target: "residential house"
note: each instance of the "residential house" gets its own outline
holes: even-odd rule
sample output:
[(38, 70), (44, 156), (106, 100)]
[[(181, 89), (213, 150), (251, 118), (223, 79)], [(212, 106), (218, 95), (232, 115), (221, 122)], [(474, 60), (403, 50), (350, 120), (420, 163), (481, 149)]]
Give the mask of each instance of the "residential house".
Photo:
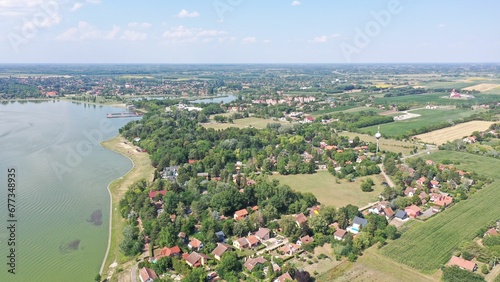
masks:
[(391, 207), (388, 207), (384, 208), (383, 212), (387, 220), (389, 220), (393, 218), (395, 214)]
[(499, 235), (498, 231), (495, 228), (491, 228), (489, 229), (485, 232), (484, 237), (489, 236), (497, 236)]
[(266, 263), (268, 261), (264, 258), (262, 257), (258, 257), (256, 258), (250, 258), (244, 263), (244, 267), (250, 271), (252, 271), (257, 265)]
[(278, 249), (280, 250), (278, 251), (282, 252), (287, 255), (293, 255), (299, 251), (301, 246), (293, 243), (288, 243), (290, 244), (286, 244)]
[(430, 183), (432, 188), (439, 188), (440, 186), (440, 182), (435, 180), (431, 180)]
[(261, 242), (255, 235), (251, 235), (246, 238), (247, 239), (249, 248), (252, 248), (259, 245)]
[(450, 205), (453, 201), (453, 199), (451, 196), (434, 193), (430, 200), (436, 205), (442, 207), (446, 207)]
[(449, 266), (457, 266), (461, 268), (462, 269), (468, 270), (472, 272), (476, 270), (477, 269), (477, 265), (473, 262), (453, 255), (449, 262)]
[(421, 209), (417, 206), (416, 205), (412, 205), (410, 206), (405, 208), (405, 212), (407, 213), (409, 217), (414, 218), (418, 217), (421, 213)]
[(368, 224), (368, 222), (366, 219), (356, 216), (353, 220), (353, 224), (347, 228), (347, 231), (351, 233), (355, 234), (359, 233), (360, 230)]
[(309, 211), (309, 216), (318, 215), (320, 211), (320, 206), (314, 206), (310, 208)]
[(401, 220), (406, 220), (408, 217), (407, 213), (403, 210), (397, 210), (395, 216), (395, 218), (397, 218)]
[(419, 185), (424, 186), (426, 181), (427, 181), (427, 178), (423, 176), (421, 177), (415, 182)]
[(140, 278), (140, 280), (143, 282), (151, 282), (156, 279), (158, 279), (158, 277), (154, 270), (147, 268), (144, 267), (139, 270)]
[(225, 252), (233, 250), (231, 249), (233, 248), (229, 245), (224, 243), (217, 243), (217, 247), (211, 252), (214, 256), (215, 258), (216, 259), (220, 261), (222, 257), (222, 256)]
[(161, 194), (159, 195), (165, 196), (166, 192), (166, 190), (162, 190), (158, 191), (151, 191), (148, 193), (149, 199), (153, 201), (155, 199), (156, 195)]
[(249, 243), (245, 237), (243, 237), (238, 239), (234, 241), (233, 242), (233, 246), (239, 250), (250, 247), (249, 246)]
[(175, 246), (170, 248), (166, 247), (160, 249), (158, 253), (154, 255), (155, 259), (157, 260), (163, 257), (178, 257), (180, 256), (182, 252), (180, 248), (177, 246)]
[(224, 231), (217, 231), (219, 232), (215, 232), (215, 236), (217, 237), (217, 241), (219, 242), (223, 242), (225, 239), (226, 238), (224, 233), (222, 232)]
[(428, 197), (427, 193), (426, 193), (423, 191), (418, 195), (420, 200), (422, 204), (426, 204), (427, 202), (427, 197)]
[(310, 235), (307, 235), (302, 237), (297, 241), (297, 245), (301, 246), (300, 245), (312, 243), (314, 240), (314, 238), (309, 236)]
[(269, 239), (270, 237), (270, 229), (266, 228), (259, 228), (259, 230), (255, 233), (255, 237), (257, 237), (261, 242)]
[(178, 236), (182, 242), (182, 243), (186, 243), (187, 240), (187, 236), (185, 232), (180, 232), (179, 231)]
[(337, 229), (334, 234), (334, 238), (337, 240), (342, 241), (344, 240), (344, 237), (347, 233), (347, 231), (342, 229)]
[(293, 281), (293, 279), (289, 273), (287, 272), (283, 274), (274, 280), (273, 282), (280, 282)]
[(188, 247), (190, 249), (199, 250), (203, 247), (203, 243), (199, 240), (195, 238), (194, 238), (189, 242)]
[(409, 187), (407, 187), (404, 192), (405, 196), (409, 197), (413, 197), (416, 194), (417, 190), (417, 189)]
[(426, 164), (429, 165), (434, 165), (435, 163), (431, 160), (426, 160)]
[(237, 211), (236, 211), (234, 215), (234, 219), (240, 221), (238, 220), (242, 220), (245, 219), (248, 215), (248, 211), (246, 209), (242, 209)]
[(192, 252), (192, 253), (188, 255), (185, 259), (186, 263), (191, 267), (195, 267), (204, 266), (207, 262), (209, 258), (209, 257), (203, 254), (200, 254), (196, 252)]
[(307, 217), (302, 213), (299, 214), (295, 216), (295, 220), (298, 226), (300, 227), (303, 223), (307, 222)]

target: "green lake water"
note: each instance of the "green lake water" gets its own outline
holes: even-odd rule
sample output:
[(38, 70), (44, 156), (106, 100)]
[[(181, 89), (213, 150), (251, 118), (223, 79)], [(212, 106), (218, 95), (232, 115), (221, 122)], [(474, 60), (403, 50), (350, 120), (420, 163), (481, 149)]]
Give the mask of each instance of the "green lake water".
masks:
[[(132, 164), (129, 159), (98, 146), (98, 142), (117, 136), (119, 128), (132, 119), (106, 119), (106, 113), (123, 112), (124, 109), (59, 101), (49, 102), (0, 103), (0, 281), (93, 281), (100, 268), (106, 251), (108, 235), (110, 201), (107, 186), (113, 180), (120, 177), (132, 168)], [(8, 273), (10, 248), (8, 239), (13, 235), (7, 228), (9, 213), (7, 203), (7, 169), (11, 167), (16, 167), (15, 214), (15, 253), (16, 257), (15, 274)]]

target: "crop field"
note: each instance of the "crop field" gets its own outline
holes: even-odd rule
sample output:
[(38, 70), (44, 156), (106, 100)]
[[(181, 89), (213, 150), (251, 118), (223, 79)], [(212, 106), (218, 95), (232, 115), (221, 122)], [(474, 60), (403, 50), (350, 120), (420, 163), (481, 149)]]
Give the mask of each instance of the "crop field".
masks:
[(473, 99), (451, 99), (447, 98), (450, 93), (433, 93), (413, 95), (402, 96), (392, 97), (379, 97), (375, 98), (375, 103), (378, 104), (406, 103), (410, 104), (421, 105), (433, 104), (438, 105), (456, 105), (469, 104), (471, 105), (485, 103), (500, 100), (500, 91), (495, 92), (497, 93), (474, 94), (475, 98)]
[[(419, 147), (414, 144), (409, 142), (399, 141), (392, 139), (387, 139), (381, 138), (379, 142), (380, 150), (390, 151), (398, 153), (402, 153), (404, 156), (409, 155), (412, 150), (413, 150), (415, 146)], [(376, 138), (372, 135), (348, 132), (339, 132), (338, 134), (341, 136), (346, 136), (352, 139), (357, 136), (363, 141), (368, 142), (376, 143)]]
[(476, 85), (464, 88), (462, 89), (465, 90), (472, 91), (474, 90), (482, 92), (488, 91), (494, 89), (498, 87), (500, 87), (500, 84), (499, 84), (482, 83)]
[(371, 107), (355, 107), (357, 108), (352, 108), (344, 111), (344, 112), (348, 112), (350, 113), (354, 112), (371, 111), (378, 113), (382, 111), (381, 110), (377, 108)]
[(269, 119), (265, 119), (253, 117), (249, 117), (249, 118), (238, 119), (234, 120), (234, 124), (228, 123), (208, 123), (202, 124), (205, 128), (222, 129), (224, 129), (232, 127), (244, 128), (249, 127), (253, 127), (258, 129), (262, 129), (266, 127), (268, 123), (276, 123), (291, 124), (289, 123), (285, 123)]
[[(380, 132), (387, 136), (394, 137), (404, 133), (410, 132), (413, 129), (415, 129), (430, 125), (451, 121), (470, 116), (480, 111), (478, 110), (450, 109), (436, 109), (432, 110), (426, 109), (421, 109), (419, 110), (412, 110), (411, 113), (420, 114), (420, 117), (388, 123), (380, 125)], [(360, 129), (362, 132), (372, 135), (376, 133), (378, 126), (371, 126)]]
[(472, 121), (470, 122), (464, 123), (456, 125), (446, 128), (429, 132), (424, 134), (416, 135), (416, 139), (417, 138), (427, 143), (432, 143), (438, 145), (461, 138), (470, 134), (475, 131), (483, 131), (489, 128), (490, 125), (495, 122), (481, 121)]
[(338, 107), (328, 109), (320, 110), (311, 113), (312, 116), (315, 117), (335, 112), (345, 111), (350, 109), (357, 108), (356, 106), (342, 106)]
[(320, 171), (314, 174), (286, 175), (274, 175), (270, 178), (280, 180), (280, 183), (288, 185), (294, 190), (302, 192), (310, 192), (314, 194), (320, 203), (337, 207), (341, 207), (351, 203), (359, 207), (364, 206), (370, 202), (376, 201), (378, 196), (383, 190), (381, 182), (376, 175), (370, 177), (375, 181), (374, 191), (370, 192), (362, 192), (360, 187), (363, 177), (359, 177), (355, 182), (349, 182), (345, 180), (341, 180), (341, 183), (336, 183), (336, 178), (326, 171)]
[(469, 82), (457, 81), (443, 82), (435, 81), (437, 82), (433, 82), (419, 83), (418, 86), (428, 88), (442, 88), (457, 89), (457, 90), (472, 86), (478, 83), (476, 82)]
[(470, 241), (475, 237), (479, 229), (491, 222), (499, 219), (500, 213), (500, 184), (498, 175), (498, 167), (500, 167), (500, 160), (463, 153), (451, 152), (438, 152), (428, 157), (436, 161), (444, 159), (458, 160), (465, 165), (457, 165), (460, 169), (475, 171), (482, 174), (495, 177), (496, 181), (471, 196), (465, 201), (459, 203), (429, 219), (425, 223), (413, 226), (399, 238), (381, 249), (381, 253), (397, 261), (427, 273), (431, 273), (437, 270), (449, 260), (453, 252), (461, 242), (465, 240)]

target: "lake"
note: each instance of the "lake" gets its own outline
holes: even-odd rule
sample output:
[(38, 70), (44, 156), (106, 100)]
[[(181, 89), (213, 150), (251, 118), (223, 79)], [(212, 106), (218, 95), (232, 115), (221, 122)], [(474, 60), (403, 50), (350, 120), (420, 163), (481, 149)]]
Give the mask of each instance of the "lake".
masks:
[[(106, 114), (124, 112), (125, 109), (60, 101), (49, 102), (12, 102), (0, 104), (0, 143), (2, 147), (0, 155), (0, 200), (0, 254), (2, 258), (0, 266), (0, 281), (93, 281), (100, 268), (106, 251), (108, 235), (110, 200), (106, 186), (113, 180), (120, 177), (132, 168), (130, 159), (100, 147), (99, 142), (117, 136), (119, 128), (133, 118), (106, 119)], [(10, 252), (7, 239), (13, 236), (7, 228), (7, 170), (10, 166), (16, 168), (15, 212), (16, 274), (10, 274), (8, 265)]]

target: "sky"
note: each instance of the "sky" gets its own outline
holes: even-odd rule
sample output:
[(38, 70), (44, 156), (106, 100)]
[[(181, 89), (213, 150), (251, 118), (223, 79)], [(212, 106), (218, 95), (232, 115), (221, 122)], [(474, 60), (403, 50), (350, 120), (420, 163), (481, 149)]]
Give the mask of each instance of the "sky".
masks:
[(194, 63), (210, 64), (249, 63), (403, 63), (500, 62), (500, 15), (500, 0), (468, 1), (364, 0), (154, 0), (0, 0), (0, 63), (159, 63), (163, 64)]

